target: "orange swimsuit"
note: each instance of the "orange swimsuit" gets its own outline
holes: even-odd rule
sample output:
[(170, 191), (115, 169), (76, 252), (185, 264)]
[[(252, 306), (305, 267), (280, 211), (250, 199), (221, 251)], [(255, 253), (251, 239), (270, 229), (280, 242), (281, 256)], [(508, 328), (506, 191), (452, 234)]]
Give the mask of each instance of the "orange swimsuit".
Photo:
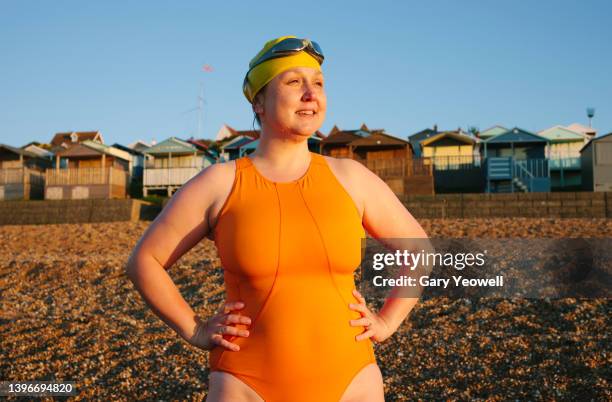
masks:
[(358, 211), (352, 199), (333, 174), (323, 156), (311, 152), (311, 162), (305, 175), (296, 181), (275, 183), (260, 175), (248, 157), (237, 159), (234, 185), (228, 198), (221, 210), (215, 230), (215, 241), (224, 270), (227, 301), (244, 301), (245, 307), (241, 313), (252, 318), (250, 328), (244, 325), (235, 326), (249, 329), (249, 338), (225, 335), (226, 339), (241, 346), (237, 353), (218, 346), (210, 352), (210, 370), (230, 373), (248, 385), (266, 401), (334, 401), (338, 401), (356, 374), (369, 363), (376, 363), (372, 343), (369, 339), (356, 341), (355, 336), (363, 332), (365, 328), (350, 326), (349, 320), (359, 318), (361, 314), (348, 308), (348, 303), (359, 303), (351, 293), (355, 287), (353, 273), (360, 263), (361, 241), (365, 236)]

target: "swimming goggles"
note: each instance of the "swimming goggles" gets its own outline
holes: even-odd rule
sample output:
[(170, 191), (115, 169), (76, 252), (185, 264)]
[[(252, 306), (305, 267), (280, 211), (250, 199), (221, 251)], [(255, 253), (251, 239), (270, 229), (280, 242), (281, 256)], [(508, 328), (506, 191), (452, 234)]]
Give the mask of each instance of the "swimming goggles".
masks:
[(318, 43), (308, 39), (288, 38), (274, 45), (269, 49), (254, 62), (245, 76), (243, 83), (243, 91), (247, 98), (248, 99), (252, 99), (251, 89), (248, 80), (248, 75), (255, 67), (264, 62), (271, 59), (289, 56), (289, 55), (303, 51), (307, 52), (310, 55), (321, 65), (323, 63), (324, 57), (322, 50)]
[(306, 52), (316, 59), (319, 64), (323, 64), (324, 56), (322, 50), (318, 43), (308, 39), (288, 38), (274, 45), (258, 58), (250, 68), (251, 70), (258, 65), (270, 59), (288, 56), (288, 55), (302, 51)]

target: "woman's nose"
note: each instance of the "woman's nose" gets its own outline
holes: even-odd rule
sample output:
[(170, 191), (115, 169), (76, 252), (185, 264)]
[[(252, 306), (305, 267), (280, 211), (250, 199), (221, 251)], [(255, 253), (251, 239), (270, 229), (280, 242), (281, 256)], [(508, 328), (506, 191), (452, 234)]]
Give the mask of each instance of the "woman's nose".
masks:
[(317, 91), (314, 85), (312, 84), (305, 84), (304, 87), (303, 99), (304, 101), (308, 101), (316, 99), (318, 95)]

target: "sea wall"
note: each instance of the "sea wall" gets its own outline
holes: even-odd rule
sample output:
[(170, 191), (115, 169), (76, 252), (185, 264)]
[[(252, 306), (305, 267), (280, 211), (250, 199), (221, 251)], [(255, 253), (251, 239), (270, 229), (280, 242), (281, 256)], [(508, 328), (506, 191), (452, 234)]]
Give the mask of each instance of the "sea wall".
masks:
[(83, 199), (81, 200), (33, 200), (29, 201), (19, 200), (0, 202), (0, 225), (46, 224), (67, 223), (77, 223), (123, 221), (149, 220), (155, 217), (161, 208), (147, 202), (131, 199)]
[(418, 218), (475, 218), (498, 217), (525, 217), (578, 218), (582, 217), (595, 218), (612, 218), (612, 192), (560, 192), (558, 193), (522, 193), (476, 194), (407, 195), (399, 197), (412, 215)]

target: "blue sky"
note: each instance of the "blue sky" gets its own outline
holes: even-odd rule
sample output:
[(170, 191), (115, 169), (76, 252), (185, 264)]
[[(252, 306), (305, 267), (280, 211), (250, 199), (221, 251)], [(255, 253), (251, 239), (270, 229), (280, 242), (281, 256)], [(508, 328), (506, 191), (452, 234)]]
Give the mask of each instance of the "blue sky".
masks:
[[(241, 84), (250, 59), (270, 38), (291, 34), (319, 41), (324, 51), (329, 114), (321, 130), (327, 134), (334, 124), (345, 129), (356, 129), (364, 122), (371, 128), (381, 128), (401, 138), (434, 124), (445, 130), (471, 125), (484, 129), (496, 123), (536, 131), (556, 124), (587, 123), (585, 108), (592, 105), (597, 109), (593, 124), (602, 134), (612, 131), (612, 1), (437, 1), (419, 2), (363, 1), (249, 2), (228, 0), (212, 2), (130, 1), (3, 1), (0, 5), (0, 142), (19, 146), (33, 140), (48, 142), (56, 131), (100, 130), (107, 143), (196, 136), (198, 124), (195, 109), (201, 83), (204, 87), (203, 138), (212, 138), (224, 122), (239, 130), (252, 128), (251, 108), (241, 93)], [(205, 63), (215, 68), (210, 74), (201, 71)]]

